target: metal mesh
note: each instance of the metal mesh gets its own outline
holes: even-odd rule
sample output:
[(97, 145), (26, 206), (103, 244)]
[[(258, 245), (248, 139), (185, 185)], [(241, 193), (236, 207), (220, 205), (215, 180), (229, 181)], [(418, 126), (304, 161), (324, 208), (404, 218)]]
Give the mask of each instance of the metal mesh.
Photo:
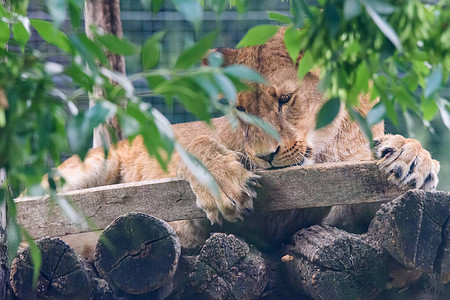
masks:
[[(175, 11), (168, 1), (164, 1), (165, 5), (157, 15), (144, 11), (139, 1), (121, 0), (121, 16), (125, 37), (138, 45), (142, 45), (145, 40), (154, 33), (163, 30), (167, 32), (163, 41), (163, 50), (160, 67), (172, 67), (179, 53), (194, 41), (198, 40), (191, 24), (185, 21), (182, 15)], [(213, 11), (204, 11), (202, 26), (199, 33), (199, 37), (203, 36), (204, 32), (209, 32), (220, 26), (220, 34), (216, 42), (215, 47), (234, 47), (251, 26), (269, 23), (266, 12), (271, 10), (288, 13), (289, 7), (289, 1), (278, 0), (274, 1), (266, 0), (264, 1), (251, 1), (247, 13), (240, 15), (235, 11), (226, 9), (218, 21)], [(423, 146), (431, 152), (434, 158), (441, 162), (440, 182), (439, 190), (450, 190), (450, 155), (446, 153), (450, 146), (450, 133), (442, 124), (441, 119), (437, 118), (432, 123), (437, 133), (432, 134), (422, 126), (420, 121), (416, 122), (414, 129), (408, 132), (403, 128), (397, 128), (388, 126), (387, 131), (417, 138), (422, 142)], [(158, 109), (173, 123), (185, 122), (195, 120), (194, 116), (184, 110), (182, 105), (175, 101), (172, 110), (168, 108), (162, 98), (158, 97), (144, 98)], [(68, 60), (59, 49), (44, 42), (35, 32), (30, 39), (30, 44), (41, 52), (49, 61), (67, 64)], [(29, 17), (50, 20), (49, 15), (42, 11), (44, 8), (43, 1), (31, 0)], [(127, 73), (132, 74), (141, 71), (139, 55), (126, 58)], [(69, 92), (70, 79), (63, 76), (55, 77), (56, 85), (64, 91)], [(81, 95), (78, 99), (77, 103), (80, 108), (87, 108), (88, 100), (87, 95)], [(144, 80), (135, 82), (135, 86), (138, 92), (147, 91), (147, 86)], [(315, 1), (306, 1), (310, 3)]]
[[(121, 14), (124, 36), (132, 42), (141, 46), (152, 34), (164, 30), (166, 33), (162, 43), (163, 52), (161, 56), (160, 67), (169, 68), (174, 65), (176, 59), (183, 49), (190, 45), (205, 34), (219, 28), (220, 33), (216, 41), (215, 47), (234, 47), (249, 29), (257, 24), (271, 23), (267, 17), (266, 10), (289, 11), (289, 1), (256, 1), (248, 7), (248, 12), (240, 15), (234, 10), (226, 10), (218, 19), (213, 11), (205, 11), (203, 15), (203, 22), (197, 36), (192, 25), (184, 20), (183, 16), (174, 9), (168, 0), (157, 15), (144, 11), (139, 1), (121, 0)], [(195, 116), (186, 111), (180, 103), (175, 101), (171, 109), (166, 105), (164, 99), (160, 97), (142, 97), (160, 111), (173, 123), (187, 122), (195, 120)], [(34, 32), (30, 40), (30, 45), (41, 52), (47, 60), (65, 65), (70, 62), (59, 49), (46, 43)], [(30, 1), (29, 17), (50, 20), (49, 15), (42, 10), (46, 7), (42, 4), (42, 1)], [(126, 67), (128, 75), (142, 71), (139, 55), (126, 58)], [(65, 92), (69, 93), (70, 79), (63, 76), (57, 76), (55, 80), (57, 87)], [(76, 100), (78, 107), (85, 110), (88, 106), (88, 95), (81, 95)], [(148, 90), (145, 80), (139, 80), (134, 82), (135, 87), (138, 94)]]

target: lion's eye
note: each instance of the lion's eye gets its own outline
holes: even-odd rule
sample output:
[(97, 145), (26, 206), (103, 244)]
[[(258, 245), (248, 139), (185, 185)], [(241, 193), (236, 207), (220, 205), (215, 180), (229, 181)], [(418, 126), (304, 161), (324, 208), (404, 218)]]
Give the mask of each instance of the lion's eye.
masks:
[(281, 95), (278, 99), (280, 105), (282, 105), (286, 103), (291, 99), (292, 95), (292, 93), (288, 93), (288, 94)]
[(241, 106), (236, 106), (236, 108), (238, 111), (245, 112), (245, 108)]

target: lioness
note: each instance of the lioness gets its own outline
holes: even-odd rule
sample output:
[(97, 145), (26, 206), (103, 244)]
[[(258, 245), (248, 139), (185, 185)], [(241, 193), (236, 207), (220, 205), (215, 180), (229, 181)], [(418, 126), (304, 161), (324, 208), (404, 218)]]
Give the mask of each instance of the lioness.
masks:
[[(202, 161), (215, 178), (220, 188), (221, 199), (214, 198), (207, 189), (198, 182), (180, 161), (179, 155), (175, 154), (170, 164), (168, 173), (163, 172), (154, 158), (150, 158), (141, 137), (135, 138), (131, 144), (127, 141), (121, 141), (110, 153), (105, 162), (103, 149), (97, 148), (90, 150), (83, 164), (77, 156), (73, 156), (57, 168), (66, 181), (65, 190), (78, 189), (124, 182), (133, 182), (174, 176), (179, 175), (187, 179), (197, 197), (197, 205), (203, 209), (212, 223), (221, 223), (222, 219), (232, 222), (242, 219), (253, 209), (252, 200), (255, 196), (253, 187), (258, 176), (253, 172), (255, 168), (263, 169), (328, 162), (358, 161), (371, 159), (372, 155), (369, 144), (356, 123), (351, 121), (343, 106), (332, 124), (315, 131), (316, 115), (326, 99), (317, 89), (319, 81), (318, 72), (310, 71), (300, 83), (297, 77), (297, 65), (293, 63), (287, 52), (283, 42), (284, 28), (264, 45), (238, 49), (218, 48), (224, 57), (224, 64), (243, 64), (257, 71), (265, 77), (269, 84), (253, 84), (253, 90), (243, 92), (238, 95), (235, 109), (258, 116), (276, 128), (281, 138), (279, 142), (258, 127), (241, 122), (237, 130), (233, 130), (225, 117), (214, 119), (212, 128), (200, 122), (194, 122), (174, 125), (173, 129), (179, 142)], [(376, 146), (375, 157), (380, 159), (380, 168), (400, 187), (407, 186), (429, 190), (434, 189), (438, 182), (439, 163), (414, 139), (407, 139), (399, 135), (384, 135), (384, 126), (381, 122), (372, 128)], [(376, 210), (375, 204), (355, 207), (345, 206), (274, 213), (256, 217), (252, 216), (246, 217), (245, 231), (253, 230), (273, 239), (280, 239), (303, 226), (321, 222), (358, 232), (367, 225)], [(172, 223), (184, 246), (191, 247), (202, 243), (209, 232), (209, 222), (201, 221), (181, 221)], [(367, 96), (361, 96), (359, 111), (366, 115), (372, 105)], [(246, 168), (241, 161), (246, 160), (254, 168)]]

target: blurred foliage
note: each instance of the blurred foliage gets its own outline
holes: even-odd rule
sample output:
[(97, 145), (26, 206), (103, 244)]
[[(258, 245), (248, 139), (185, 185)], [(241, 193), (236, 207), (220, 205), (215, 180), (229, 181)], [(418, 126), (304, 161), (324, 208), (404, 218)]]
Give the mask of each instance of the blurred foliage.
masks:
[[(143, 78), (147, 80), (152, 94), (164, 96), (169, 105), (175, 100), (180, 102), (201, 120), (209, 123), (211, 114), (218, 110), (225, 114), (229, 113), (239, 91), (246, 88), (244, 81), (264, 82), (263, 78), (256, 72), (242, 66), (221, 67), (223, 57), (218, 53), (211, 54), (209, 66), (199, 66), (201, 60), (213, 46), (217, 33), (209, 33), (181, 53), (172, 69), (157, 69), (164, 32), (154, 34), (141, 46), (134, 45), (125, 38), (119, 38), (94, 27), (94, 40), (89, 39), (81, 26), (80, 18), (85, 2), (81, 0), (46, 0), (47, 9), (54, 22), (28, 18), (26, 14), (28, 2), (12, 2), (11, 11), (0, 5), (0, 59), (3, 66), (0, 70), (0, 169), (5, 169), (7, 176), (0, 189), (0, 204), (6, 200), (8, 209), (8, 240), (9, 258), (13, 258), (23, 237), (32, 242), (30, 235), (17, 223), (14, 199), (25, 187), (29, 195), (41, 195), (49, 192), (53, 203), (57, 203), (70, 219), (83, 221), (69, 202), (56, 195), (57, 187), (63, 183), (53, 167), (59, 164), (61, 153), (70, 151), (84, 158), (92, 142), (94, 127), (116, 116), (129, 140), (141, 134), (149, 153), (157, 159), (165, 170), (175, 148), (198, 180), (209, 188), (213, 194), (218, 195), (217, 184), (203, 165), (176, 142), (169, 122), (160, 112), (141, 100), (135, 93), (133, 81)], [(46, 62), (37, 51), (27, 47), (33, 28), (48, 43), (57, 47), (66, 53), (70, 61), (67, 66)], [(107, 58), (107, 52), (130, 56), (140, 53), (142, 65), (142, 72), (129, 77), (111, 70)], [(174, 5), (197, 30), (202, 19), (202, 7), (197, 0), (173, 1)], [(104, 96), (88, 111), (79, 111), (72, 102), (80, 93), (93, 92), (94, 88), (102, 88)], [(52, 76), (63, 74), (70, 79), (76, 90), (73, 94), (66, 95), (53, 85)], [(40, 257), (33, 242), (31, 247), (36, 280), (39, 271)], [(143, 5), (157, 12), (162, 1), (142, 1)], [(40, 186), (43, 174), (48, 174), (48, 192)], [(63, 32), (60, 28), (67, 15), (70, 20), (69, 28)], [(228, 101), (219, 101), (219, 94), (227, 95)], [(122, 104), (127, 101), (126, 109)], [(248, 117), (254, 121), (258, 118)]]
[[(450, 129), (450, 104), (446, 99), (443, 87), (449, 86), (450, 62), (450, 11), (448, 2), (441, 1), (433, 5), (417, 0), (406, 1), (402, 0), (383, 1), (379, 0), (348, 0), (342, 1), (318, 0), (314, 6), (308, 6), (304, 0), (292, 0), (291, 17), (271, 13), (269, 17), (288, 26), (285, 37), (285, 43), (291, 58), (295, 61), (301, 50), (304, 53), (298, 69), (300, 79), (312, 68), (321, 68), (321, 78), (320, 89), (325, 92), (328, 98), (337, 99), (344, 102), (351, 115), (360, 122), (367, 136), (371, 138), (370, 126), (387, 117), (393, 124), (398, 125), (396, 106), (405, 115), (413, 114), (418, 116), (426, 127), (430, 127), (430, 122), (439, 112), (445, 124)], [(360, 93), (369, 93), (372, 99), (379, 97), (380, 101), (372, 110), (366, 118), (361, 118), (353, 107), (358, 106)], [(340, 106), (324, 105), (323, 110), (334, 110), (334, 112), (321, 113), (324, 116), (335, 115)], [(318, 123), (323, 126), (332, 121), (332, 118), (322, 119), (319, 113)], [(238, 45), (246, 46), (247, 35)], [(268, 36), (260, 38), (260, 43), (264, 43)]]
[[(8, 235), (10, 258), (14, 256), (23, 235), (31, 242), (31, 237), (17, 224), (14, 199), (24, 187), (33, 195), (42, 195), (45, 191), (39, 185), (42, 174), (47, 173), (51, 196), (55, 203), (62, 203), (56, 195), (59, 174), (51, 168), (58, 164), (62, 152), (70, 151), (84, 158), (92, 142), (93, 128), (115, 116), (129, 139), (142, 135), (148, 150), (165, 169), (174, 150), (178, 150), (182, 158), (201, 182), (217, 194), (217, 185), (204, 167), (175, 141), (169, 122), (160, 112), (139, 99), (132, 82), (143, 78), (147, 81), (151, 94), (163, 96), (168, 104), (178, 101), (201, 120), (209, 122), (212, 114), (218, 111), (230, 117), (232, 122), (238, 118), (261, 127), (277, 138), (277, 133), (271, 126), (254, 116), (238, 112), (234, 108), (237, 93), (245, 89), (247, 81), (265, 82), (259, 74), (243, 66), (221, 67), (222, 58), (220, 53), (209, 53), (209, 66), (200, 66), (200, 61), (214, 45), (217, 31), (200, 36), (199, 30), (204, 9), (212, 9), (218, 17), (226, 10), (234, 7), (241, 13), (245, 13), (249, 0), (170, 0), (174, 6), (195, 29), (198, 37), (197, 42), (180, 53), (171, 69), (157, 69), (164, 32), (155, 33), (141, 46), (133, 44), (125, 38), (118, 38), (95, 27), (93, 41), (87, 37), (80, 23), (84, 0), (46, 0), (46, 6), (53, 22), (28, 18), (26, 14), (28, 1), (14, 1), (10, 11), (0, 6), (0, 59), (3, 66), (0, 70), (0, 168), (6, 170), (7, 176), (0, 189), (0, 202), (7, 201), (9, 218)], [(450, 12), (445, 2), (430, 5), (417, 0), (344, 0), (318, 0), (313, 6), (302, 0), (291, 0), (291, 15), (287, 16), (274, 12), (268, 14), (269, 18), (287, 26), (285, 44), (293, 62), (301, 52), (298, 75), (300, 79), (314, 68), (320, 68), (322, 77), (320, 88), (330, 100), (324, 105), (318, 116), (318, 127), (326, 126), (333, 120), (342, 101), (348, 109), (370, 138), (370, 126), (387, 117), (394, 123), (398, 123), (396, 108), (400, 108), (405, 117), (414, 113), (427, 127), (434, 116), (440, 113), (445, 125), (450, 128), (450, 105), (442, 91), (448, 80), (450, 68)], [(48, 43), (66, 52), (70, 63), (64, 66), (45, 62), (37, 51), (26, 46), (33, 28)], [(128, 76), (110, 70), (107, 58), (108, 52), (129, 56), (140, 55), (142, 72)], [(242, 47), (264, 43), (276, 32), (277, 26), (261, 25), (250, 29), (237, 46)], [(93, 91), (94, 87), (103, 88), (104, 95), (90, 111), (78, 111), (72, 101), (81, 93)], [(369, 93), (372, 99), (379, 97), (380, 101), (365, 118), (353, 108), (358, 105), (359, 93)], [(52, 77), (57, 74), (62, 74), (70, 79), (76, 89), (74, 93), (66, 95), (53, 86)], [(140, 0), (141, 4), (151, 13), (157, 13), (163, 4), (162, 0)], [(77, 219), (76, 210), (63, 201), (62, 209), (73, 219)], [(40, 262), (39, 251), (32, 245), (33, 263), (38, 267)], [(61, 31), (62, 24), (67, 17), (70, 21), (67, 30)]]

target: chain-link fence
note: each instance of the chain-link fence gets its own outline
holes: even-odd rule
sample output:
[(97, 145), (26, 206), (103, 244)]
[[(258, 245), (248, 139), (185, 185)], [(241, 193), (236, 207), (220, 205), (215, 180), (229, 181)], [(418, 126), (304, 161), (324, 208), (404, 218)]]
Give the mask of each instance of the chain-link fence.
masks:
[[(289, 1), (256, 1), (248, 7), (248, 12), (240, 14), (235, 10), (227, 10), (218, 18), (213, 11), (204, 11), (202, 26), (197, 34), (191, 24), (184, 20), (183, 16), (175, 10), (170, 1), (166, 1), (160, 12), (156, 14), (146, 11), (142, 7), (140, 1), (121, 0), (121, 18), (125, 37), (136, 44), (141, 45), (153, 34), (160, 31), (165, 31), (165, 36), (162, 42), (163, 52), (161, 56), (160, 67), (168, 68), (174, 65), (176, 59), (181, 51), (203, 36), (206, 32), (210, 32), (220, 28), (215, 47), (234, 47), (249, 29), (257, 24), (272, 23), (268, 19), (266, 10), (289, 11)], [(175, 101), (171, 108), (167, 107), (162, 97), (142, 97), (159, 110), (173, 123), (187, 122), (195, 120), (194, 116), (185, 110), (181, 104)], [(55, 47), (44, 42), (37, 34), (33, 34), (30, 40), (31, 44), (51, 61), (63, 64), (67, 64), (64, 54)], [(43, 9), (42, 1), (31, 1), (29, 15), (32, 18), (50, 19)], [(133, 74), (141, 71), (140, 56), (136, 55), (126, 58), (127, 75)], [(139, 80), (134, 82), (136, 90), (138, 95), (144, 95), (148, 89), (145, 80)], [(65, 76), (55, 78), (59, 88), (66, 91), (69, 85)], [(85, 109), (88, 105), (88, 95), (80, 95), (77, 100), (78, 107)]]
[[(125, 37), (138, 45), (142, 45), (147, 38), (156, 32), (165, 31), (165, 36), (162, 42), (164, 51), (161, 56), (160, 67), (169, 67), (173, 66), (178, 55), (182, 50), (204, 35), (204, 33), (219, 29), (219, 35), (215, 47), (234, 47), (244, 35), (248, 29), (256, 25), (271, 23), (268, 19), (266, 11), (289, 12), (289, 0), (281, 1), (266, 0), (260, 1), (251, 1), (247, 13), (239, 14), (234, 10), (226, 10), (218, 19), (213, 11), (205, 11), (203, 15), (203, 23), (197, 36), (191, 24), (185, 21), (182, 15), (171, 6), (170, 1), (165, 1), (164, 6), (159, 13), (155, 14), (145, 11), (139, 1), (121, 0), (121, 16)], [(439, 189), (444, 190), (450, 190), (450, 155), (448, 151), (450, 147), (450, 134), (447, 128), (443, 126), (442, 122), (438, 117), (431, 123), (435, 129), (434, 134), (425, 128), (420, 120), (416, 120), (409, 131), (403, 126), (395, 127), (388, 125), (387, 131), (417, 138), (422, 142), (423, 146), (431, 152), (434, 158), (441, 162), (440, 182)], [(195, 117), (186, 111), (181, 104), (174, 102), (172, 109), (166, 106), (163, 97), (142, 97), (162, 112), (172, 123), (177, 123), (195, 120)], [(37, 34), (33, 34), (31, 38), (30, 43), (51, 61), (65, 64), (69, 62), (58, 49), (43, 42)], [(43, 11), (42, 1), (31, 0), (29, 16), (35, 18), (40, 18), (49, 20), (49, 16)], [(128, 75), (141, 71), (139, 55), (137, 55), (132, 57), (128, 57), (126, 61)], [(55, 79), (58, 87), (64, 91), (69, 92), (70, 83), (66, 77), (62, 76)], [(135, 82), (136, 90), (143, 95), (147, 93), (147, 83), (143, 80)], [(77, 103), (80, 108), (86, 108), (88, 103), (88, 95), (80, 95), (77, 99)]]

